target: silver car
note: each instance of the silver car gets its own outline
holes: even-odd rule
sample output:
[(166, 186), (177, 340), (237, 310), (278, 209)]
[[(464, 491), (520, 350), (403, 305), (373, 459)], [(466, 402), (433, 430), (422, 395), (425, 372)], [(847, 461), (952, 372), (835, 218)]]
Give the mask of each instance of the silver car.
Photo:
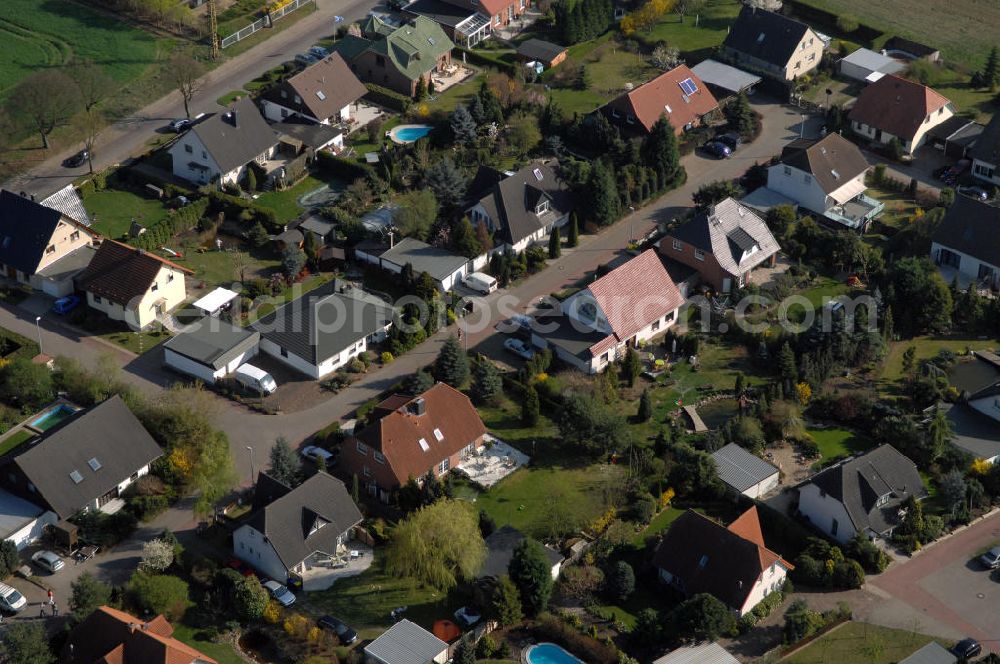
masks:
[(286, 607), (291, 606), (296, 600), (295, 595), (285, 586), (274, 580), (269, 580), (262, 584), (269, 592), (270, 596)]
[(32, 561), (39, 566), (51, 573), (55, 573), (64, 567), (65, 563), (58, 555), (51, 551), (45, 550), (41, 550), (32, 555)]
[(534, 356), (534, 351), (519, 339), (509, 338), (504, 341), (503, 345), (505, 349), (517, 355), (525, 360), (531, 360)]
[(979, 561), (988, 569), (995, 569), (1000, 568), (1000, 546), (991, 548), (991, 549), (979, 557)]

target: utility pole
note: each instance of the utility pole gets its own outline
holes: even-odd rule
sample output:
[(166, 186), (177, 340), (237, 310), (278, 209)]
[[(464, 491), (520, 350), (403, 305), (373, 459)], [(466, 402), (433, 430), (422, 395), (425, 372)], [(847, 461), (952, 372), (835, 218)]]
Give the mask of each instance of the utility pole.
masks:
[(208, 9), (210, 25), (211, 53), (212, 60), (218, 60), (220, 56), (220, 47), (218, 35), (217, 16), (217, 11), (216, 0), (208, 0), (209, 7)]

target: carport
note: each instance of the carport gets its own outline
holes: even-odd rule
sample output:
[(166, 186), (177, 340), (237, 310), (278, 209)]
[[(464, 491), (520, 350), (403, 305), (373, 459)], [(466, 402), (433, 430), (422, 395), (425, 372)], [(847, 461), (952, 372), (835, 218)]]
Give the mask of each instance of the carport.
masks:
[(944, 152), (945, 156), (956, 160), (966, 157), (970, 148), (975, 144), (976, 140), (985, 129), (984, 125), (958, 116), (954, 116), (927, 132), (932, 146)]

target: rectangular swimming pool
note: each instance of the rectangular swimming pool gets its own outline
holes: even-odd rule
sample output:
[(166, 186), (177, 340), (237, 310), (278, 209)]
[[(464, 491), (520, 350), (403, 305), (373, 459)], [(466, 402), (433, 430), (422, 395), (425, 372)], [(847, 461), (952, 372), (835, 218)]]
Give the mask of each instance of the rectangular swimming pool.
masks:
[(63, 421), (67, 419), (77, 412), (77, 409), (67, 404), (59, 404), (34, 420), (30, 422), (30, 426), (40, 431), (47, 431)]

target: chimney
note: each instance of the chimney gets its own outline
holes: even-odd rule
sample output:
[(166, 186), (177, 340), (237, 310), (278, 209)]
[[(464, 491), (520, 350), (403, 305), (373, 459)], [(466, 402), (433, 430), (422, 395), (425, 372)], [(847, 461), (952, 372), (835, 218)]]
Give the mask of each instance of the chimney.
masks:
[(144, 622), (141, 626), (142, 631), (147, 631), (148, 629), (148, 622)]
[(231, 122), (234, 127), (238, 127), (238, 114), (237, 109), (233, 108), (230, 113)]
[(421, 416), (425, 414), (426, 408), (425, 399), (422, 397), (418, 397), (412, 401), (410, 405), (410, 409), (411, 413), (417, 416)]
[(128, 625), (130, 632), (134, 632), (137, 626), (135, 622), (129, 622)]

